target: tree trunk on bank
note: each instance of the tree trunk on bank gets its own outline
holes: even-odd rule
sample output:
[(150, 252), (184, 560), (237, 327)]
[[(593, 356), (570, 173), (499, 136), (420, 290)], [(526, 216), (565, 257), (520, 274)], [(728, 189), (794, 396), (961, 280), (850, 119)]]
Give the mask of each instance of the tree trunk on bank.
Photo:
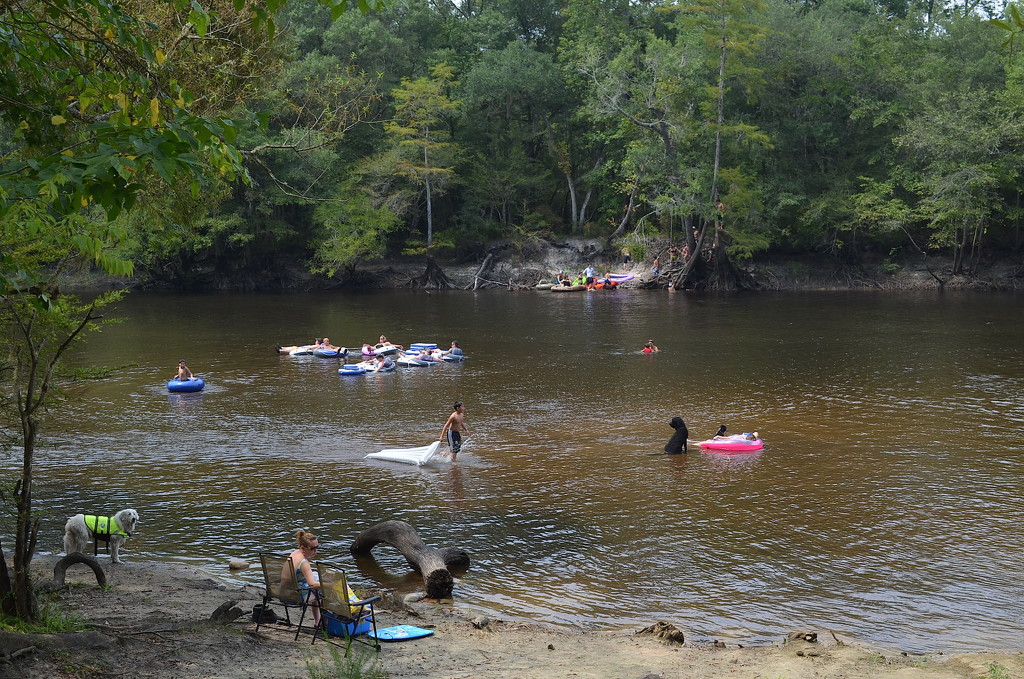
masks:
[[(724, 230), (719, 220), (711, 223), (705, 222), (702, 227), (698, 238), (694, 240), (689, 257), (683, 264), (682, 268), (674, 275), (671, 282), (675, 289), (747, 290), (754, 287), (749, 275), (736, 268), (726, 250)], [(712, 226), (715, 234), (710, 250), (710, 260), (706, 262), (703, 256), (705, 243)]]
[(712, 289), (732, 291), (739, 289), (746, 289), (750, 287), (744, 283), (740, 273), (732, 262), (721, 238), (716, 238), (712, 253), (711, 270), (708, 287)]
[(639, 177), (637, 177), (632, 186), (628, 202), (624, 212), (623, 217), (616, 229), (608, 238), (607, 243), (609, 245), (618, 237), (624, 233), (630, 221), (635, 208), (635, 200), (639, 184)]
[(424, 174), (425, 182), (427, 221), (427, 245), (428, 249), (432, 245), (433, 231), (432, 191), (430, 169), (427, 145), (429, 142), (429, 127), (426, 132), (428, 138), (423, 147), (423, 156), (425, 172)]
[(439, 289), (448, 289), (452, 287), (451, 283), (442, 269), (436, 262), (433, 257), (428, 257), (426, 269), (422, 277), (412, 279), (410, 283), (411, 287)]
[(383, 543), (389, 544), (399, 550), (411, 567), (423, 576), (427, 596), (434, 599), (451, 598), (455, 579), (449, 570), (449, 566), (464, 568), (469, 566), (469, 555), (461, 549), (453, 548), (440, 549), (426, 545), (420, 538), (412, 526), (402, 521), (393, 520), (380, 523), (361, 533), (349, 548), (352, 555), (368, 555), (376, 545)]

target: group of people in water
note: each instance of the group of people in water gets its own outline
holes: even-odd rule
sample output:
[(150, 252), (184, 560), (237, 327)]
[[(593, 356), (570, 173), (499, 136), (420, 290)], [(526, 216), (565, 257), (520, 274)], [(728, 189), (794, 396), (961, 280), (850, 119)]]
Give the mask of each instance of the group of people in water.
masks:
[(588, 266), (574, 278), (571, 278), (567, 272), (563, 271), (559, 272), (556, 276), (556, 285), (567, 286), (573, 286), (582, 285), (589, 289), (613, 289), (618, 288), (619, 282), (611, 279), (609, 272), (602, 278), (598, 278), (595, 270), (593, 266)]
[[(408, 355), (413, 354), (420, 360), (431, 362), (444, 362), (447, 355), (463, 357), (463, 352), (458, 342), (453, 340), (449, 349), (426, 349), (415, 352), (407, 352), (402, 344), (392, 343), (385, 335), (381, 335), (376, 343), (363, 343), (360, 353), (366, 358), (359, 365), (370, 371), (376, 372), (393, 368), (395, 364), (390, 354), (402, 353)], [(318, 350), (333, 352), (344, 357), (349, 351), (344, 347), (333, 345), (328, 337), (315, 339), (311, 344), (301, 345), (275, 346), (275, 350), (281, 354), (291, 354), (297, 351), (313, 353)]]
[(290, 345), (288, 346), (276, 345), (277, 352), (283, 354), (289, 354), (297, 350), (323, 350), (341, 353), (347, 353), (347, 348), (336, 346), (331, 343), (329, 337), (314, 338), (313, 343), (305, 345)]
[(391, 358), (391, 354), (400, 353), (406, 356), (420, 361), (441, 363), (446, 361), (446, 356), (463, 357), (463, 351), (457, 341), (452, 341), (449, 349), (444, 350), (436, 348), (431, 348), (406, 351), (403, 345), (391, 342), (382, 334), (377, 344), (373, 345), (366, 343), (362, 347), (361, 353), (368, 358), (358, 365), (372, 372), (379, 372), (393, 369), (395, 365), (394, 359)]

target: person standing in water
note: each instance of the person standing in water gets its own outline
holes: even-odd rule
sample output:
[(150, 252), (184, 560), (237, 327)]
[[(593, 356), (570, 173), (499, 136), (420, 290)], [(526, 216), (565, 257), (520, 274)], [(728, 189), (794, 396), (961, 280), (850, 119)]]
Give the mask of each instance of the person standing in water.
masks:
[(461, 401), (456, 401), (453, 406), (453, 411), (443, 427), (438, 441), (444, 441), (446, 437), (451, 451), (451, 457), (454, 463), (461, 449), (463, 433), (467, 438), (470, 434), (464, 420), (465, 408)]

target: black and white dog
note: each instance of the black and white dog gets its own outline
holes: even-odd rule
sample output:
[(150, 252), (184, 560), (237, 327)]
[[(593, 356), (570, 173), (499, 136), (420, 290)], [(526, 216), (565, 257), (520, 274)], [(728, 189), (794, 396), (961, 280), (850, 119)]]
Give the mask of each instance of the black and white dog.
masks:
[(86, 552), (90, 540), (95, 536), (109, 541), (112, 562), (120, 564), (119, 551), (124, 542), (134, 532), (139, 519), (138, 511), (132, 509), (123, 509), (111, 517), (77, 514), (69, 518), (65, 526), (64, 545), (65, 553)]

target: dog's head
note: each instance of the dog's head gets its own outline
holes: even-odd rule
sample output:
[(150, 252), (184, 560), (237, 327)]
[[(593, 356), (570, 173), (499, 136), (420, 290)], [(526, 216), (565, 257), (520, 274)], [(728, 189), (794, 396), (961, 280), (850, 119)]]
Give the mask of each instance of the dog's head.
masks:
[(139, 520), (139, 515), (137, 511), (133, 509), (124, 509), (115, 514), (114, 518), (120, 528), (129, 535), (133, 533)]

